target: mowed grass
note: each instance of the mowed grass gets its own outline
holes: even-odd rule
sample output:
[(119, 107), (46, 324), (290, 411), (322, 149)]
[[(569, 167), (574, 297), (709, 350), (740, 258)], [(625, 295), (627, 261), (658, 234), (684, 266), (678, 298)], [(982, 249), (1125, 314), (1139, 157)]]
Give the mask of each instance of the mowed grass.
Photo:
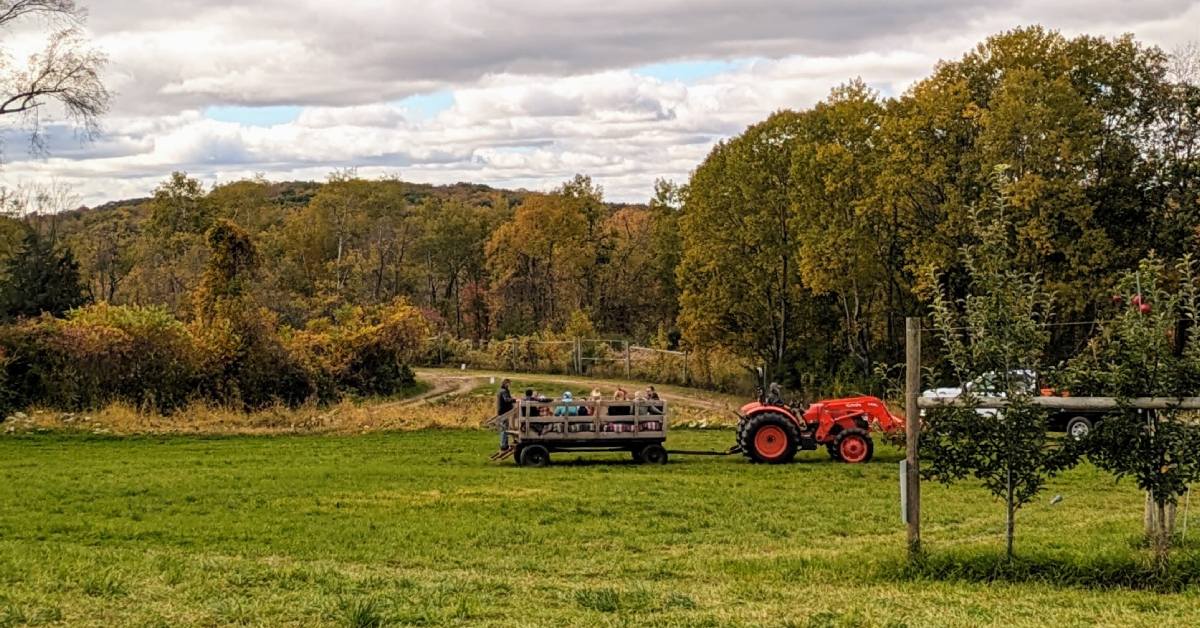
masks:
[[(86, 435), (30, 434), (0, 438), (0, 626), (28, 624), (115, 626), (199, 625), (840, 626), (1200, 626), (1200, 596), (1194, 584), (1170, 594), (1119, 586), (1107, 589), (1064, 586), (1038, 581), (989, 583), (904, 578), (901, 573), (904, 530), (897, 517), (896, 450), (885, 446), (871, 465), (836, 465), (815, 451), (791, 466), (755, 466), (739, 458), (675, 457), (666, 467), (632, 466), (623, 455), (558, 455), (549, 469), (525, 469), (487, 462), (495, 436), (482, 431), (419, 431), (335, 436), (107, 438)], [(1020, 513), (1017, 550), (1039, 565), (1137, 564), (1145, 555), (1136, 545), (1142, 498), (1132, 487), (1085, 466), (1053, 482), (1043, 498)], [(1002, 506), (978, 488), (925, 485), (925, 537), (933, 559), (985, 560), (1002, 552)], [(730, 430), (674, 431), (669, 444), (676, 449), (724, 449), (733, 438)], [(1194, 550), (1184, 549), (1180, 560), (1194, 562)]]

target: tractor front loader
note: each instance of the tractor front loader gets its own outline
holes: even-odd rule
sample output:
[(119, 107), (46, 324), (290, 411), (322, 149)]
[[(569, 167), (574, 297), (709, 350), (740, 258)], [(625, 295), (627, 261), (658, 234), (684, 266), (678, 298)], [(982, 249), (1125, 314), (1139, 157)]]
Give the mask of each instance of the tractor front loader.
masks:
[(768, 399), (749, 403), (740, 408), (737, 435), (737, 448), (753, 462), (776, 464), (792, 461), (798, 450), (815, 450), (823, 444), (834, 460), (850, 463), (866, 463), (872, 458), (875, 449), (870, 431), (875, 430), (890, 433), (904, 430), (904, 420), (890, 412), (882, 400), (871, 395), (822, 401), (812, 404), (802, 412), (783, 403)]

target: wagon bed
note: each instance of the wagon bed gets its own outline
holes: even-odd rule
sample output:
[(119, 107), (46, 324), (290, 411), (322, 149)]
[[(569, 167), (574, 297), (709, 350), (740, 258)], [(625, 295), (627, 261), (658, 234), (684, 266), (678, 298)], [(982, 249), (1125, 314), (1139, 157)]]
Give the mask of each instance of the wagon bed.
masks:
[(544, 466), (553, 452), (598, 452), (629, 451), (635, 462), (666, 463), (667, 455), (664, 445), (667, 429), (667, 404), (660, 400), (613, 401), (534, 401), (518, 400), (513, 410), (508, 413), (508, 434), (515, 444), (514, 459), (521, 466)]

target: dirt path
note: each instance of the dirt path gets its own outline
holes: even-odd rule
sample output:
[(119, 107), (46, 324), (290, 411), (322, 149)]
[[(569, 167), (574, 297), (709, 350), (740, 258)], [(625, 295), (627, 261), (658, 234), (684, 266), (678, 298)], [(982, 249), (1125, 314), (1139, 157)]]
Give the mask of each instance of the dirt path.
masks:
[(473, 375), (459, 376), (450, 376), (439, 373), (423, 373), (419, 369), (416, 373), (419, 380), (433, 384), (431, 389), (417, 396), (400, 401), (396, 403), (396, 407), (403, 407), (430, 403), (451, 396), (467, 394), (484, 382), (485, 378)]
[[(450, 396), (466, 394), (477, 387), (489, 383), (491, 378), (544, 382), (569, 386), (599, 387), (610, 390), (619, 385), (631, 391), (643, 388), (647, 383), (629, 380), (597, 378), (552, 374), (479, 371), (457, 371), (446, 369), (419, 368), (413, 370), (419, 380), (433, 383), (432, 389), (416, 397), (399, 402), (400, 407), (433, 402)], [(667, 401), (678, 405), (720, 413), (736, 410), (745, 401), (729, 395), (669, 385), (656, 385), (661, 397)]]

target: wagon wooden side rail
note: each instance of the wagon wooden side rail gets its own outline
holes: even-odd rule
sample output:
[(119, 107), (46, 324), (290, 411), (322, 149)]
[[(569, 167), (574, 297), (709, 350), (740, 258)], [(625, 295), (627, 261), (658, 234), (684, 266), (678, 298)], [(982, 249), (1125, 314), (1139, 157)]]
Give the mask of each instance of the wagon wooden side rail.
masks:
[(666, 402), (660, 400), (544, 401), (518, 400), (508, 417), (509, 438), (515, 443), (514, 459), (522, 466), (545, 466), (551, 453), (568, 451), (585, 452), (629, 451), (635, 462), (666, 463), (667, 454), (663, 444), (666, 440), (668, 409)]

